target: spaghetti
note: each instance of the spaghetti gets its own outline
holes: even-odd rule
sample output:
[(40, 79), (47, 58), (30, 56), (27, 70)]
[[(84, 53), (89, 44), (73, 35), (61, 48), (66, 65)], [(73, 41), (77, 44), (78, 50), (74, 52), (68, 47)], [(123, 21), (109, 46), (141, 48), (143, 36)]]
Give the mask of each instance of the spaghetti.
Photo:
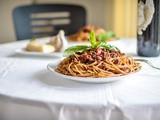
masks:
[(139, 71), (141, 68), (141, 64), (133, 60), (135, 59), (131, 58), (133, 57), (127, 56), (123, 53), (122, 53), (118, 50), (108, 50), (100, 48), (95, 48), (97, 49), (92, 49), (81, 52), (77, 52), (70, 56), (64, 59), (58, 66), (55, 70), (56, 71), (63, 74), (72, 76), (85, 77), (99, 78), (102, 77), (113, 77), (125, 75)]

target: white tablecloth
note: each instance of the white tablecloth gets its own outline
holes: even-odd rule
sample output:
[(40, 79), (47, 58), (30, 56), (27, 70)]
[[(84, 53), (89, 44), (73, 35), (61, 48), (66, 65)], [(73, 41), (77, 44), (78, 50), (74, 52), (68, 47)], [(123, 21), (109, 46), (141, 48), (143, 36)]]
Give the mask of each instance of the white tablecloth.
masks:
[[(22, 48), (26, 46), (27, 41), (22, 41), (20, 42), (16, 42), (4, 44), (0, 45), (0, 120), (160, 120), (160, 71), (154, 69), (144, 63), (142, 69), (139, 73), (127, 77), (122, 80), (114, 82), (102, 84), (98, 84), (80, 83), (58, 77), (54, 76), (52, 73), (47, 70), (47, 64), (52, 61), (53, 62), (60, 58), (45, 57), (27, 56), (15, 54), (14, 50), (17, 49)], [(114, 44), (129, 55), (133, 56), (137, 59), (136, 50), (136, 39), (122, 39), (110, 44)], [(151, 61), (155, 66), (160, 66), (160, 57), (152, 57), (148, 58), (144, 58)]]

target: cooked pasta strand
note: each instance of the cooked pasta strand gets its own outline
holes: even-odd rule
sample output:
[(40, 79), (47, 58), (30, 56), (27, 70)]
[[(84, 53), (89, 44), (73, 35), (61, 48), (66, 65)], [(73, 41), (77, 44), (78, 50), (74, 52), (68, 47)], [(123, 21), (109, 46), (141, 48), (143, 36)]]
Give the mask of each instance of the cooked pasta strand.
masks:
[[(106, 56), (99, 55), (95, 56), (95, 58), (96, 59), (92, 59), (94, 56), (95, 55), (91, 56), (89, 52), (88, 51), (87, 55), (90, 55), (89, 60), (83, 59), (84, 56), (82, 52), (81, 54), (76, 53), (67, 58), (64, 59), (58, 66), (55, 70), (60, 73), (67, 75), (82, 77), (90, 77), (94, 78), (103, 77), (111, 77), (120, 76), (136, 72), (140, 70), (141, 68), (141, 64), (137, 62), (131, 57), (121, 53), (120, 51), (104, 51), (106, 52), (105, 54)], [(100, 57), (102, 58), (99, 58)]]

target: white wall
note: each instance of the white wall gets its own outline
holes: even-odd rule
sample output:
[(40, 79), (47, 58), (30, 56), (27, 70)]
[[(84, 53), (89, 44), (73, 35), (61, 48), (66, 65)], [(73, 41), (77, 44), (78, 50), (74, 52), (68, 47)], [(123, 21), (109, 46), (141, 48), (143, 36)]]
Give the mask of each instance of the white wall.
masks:
[(88, 24), (97, 26), (104, 27), (105, 29), (106, 15), (106, 0), (0, 0), (0, 43), (11, 42), (16, 40), (13, 23), (12, 22), (12, 10), (17, 6), (28, 4), (31, 4), (33, 1), (37, 3), (62, 3), (73, 4), (77, 4), (85, 6), (88, 14), (87, 18), (87, 22)]

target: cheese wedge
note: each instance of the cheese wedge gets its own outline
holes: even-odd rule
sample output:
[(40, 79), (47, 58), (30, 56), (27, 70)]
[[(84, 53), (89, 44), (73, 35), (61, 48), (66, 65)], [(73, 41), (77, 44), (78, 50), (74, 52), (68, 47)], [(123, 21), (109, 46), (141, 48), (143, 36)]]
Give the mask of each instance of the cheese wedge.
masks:
[(51, 53), (55, 51), (55, 47), (51, 45), (42, 43), (37, 41), (30, 41), (27, 45), (26, 50), (29, 51), (41, 52), (46, 53)]

